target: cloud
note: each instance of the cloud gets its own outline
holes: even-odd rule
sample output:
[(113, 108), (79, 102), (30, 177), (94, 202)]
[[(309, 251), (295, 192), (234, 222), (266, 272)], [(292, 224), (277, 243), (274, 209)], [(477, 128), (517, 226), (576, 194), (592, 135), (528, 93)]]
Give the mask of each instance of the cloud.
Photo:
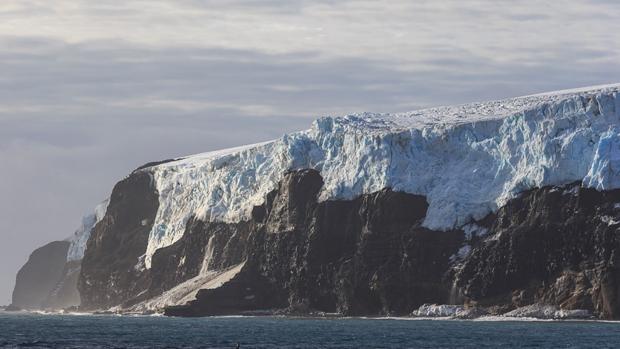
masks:
[[(558, 2), (530, 0), (508, 1), (485, 0), (467, 1), (450, 0), (392, 1), (388, 2), (343, 0), (339, 1), (276, 0), (262, 1), (167, 0), (137, 1), (125, 1), (101, 0), (96, 3), (86, 0), (58, 0), (53, 2), (5, 0), (9, 3), (5, 21), (0, 22), (0, 32), (15, 32), (28, 36), (45, 36), (71, 42), (85, 42), (95, 40), (124, 40), (134, 43), (162, 47), (196, 45), (207, 47), (233, 48), (264, 52), (288, 53), (309, 50), (326, 57), (363, 56), (405, 62), (425, 54), (418, 48), (430, 45), (471, 48), (487, 58), (518, 59), (520, 50), (526, 48), (537, 48), (543, 51), (562, 44), (586, 47), (603, 47), (617, 54), (619, 49), (611, 45), (620, 25), (611, 18), (618, 15), (618, 7), (609, 1), (577, 0)], [(501, 56), (490, 50), (486, 46), (502, 47)]]
[(614, 44), (620, 27), (616, 2), (600, 0), (576, 0), (561, 2), (476, 0), (472, 1), (313, 1), (275, 0), (261, 1), (185, 0), (119, 1), (56, 0), (5, 0), (0, 11), (0, 126), (0, 162), (3, 170), (0, 185), (0, 238), (11, 243), (0, 245), (0, 282), (0, 304), (9, 297), (15, 272), (35, 246), (70, 235), (84, 214), (109, 193), (115, 181), (145, 162), (281, 137), (283, 133), (307, 128), (317, 116), (363, 111), (398, 112), (424, 107), (498, 98), (572, 87), (620, 81), (619, 48)]

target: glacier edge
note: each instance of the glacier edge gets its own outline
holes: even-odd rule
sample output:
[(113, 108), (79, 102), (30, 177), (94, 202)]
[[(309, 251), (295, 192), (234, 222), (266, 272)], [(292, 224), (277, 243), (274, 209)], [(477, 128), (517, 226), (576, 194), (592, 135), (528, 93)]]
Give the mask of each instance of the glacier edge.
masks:
[(253, 207), (260, 204), (287, 171), (305, 168), (317, 169), (325, 181), (319, 200), (349, 199), (389, 187), (393, 190), (426, 196), (430, 207), (423, 225), (435, 231), (461, 227), (487, 215), (524, 190), (547, 185), (559, 185), (582, 180), (584, 185), (598, 189), (620, 188), (620, 143), (618, 134), (620, 101), (618, 94), (620, 84), (600, 87), (450, 107), (443, 107), (398, 114), (359, 114), (342, 117), (325, 117), (314, 122), (311, 129), (287, 135), (274, 141), (192, 156), (140, 170), (152, 173), (160, 204), (150, 235), (144, 262), (146, 268), (150, 268), (150, 258), (156, 250), (174, 243), (183, 235), (187, 221), (193, 216), (210, 221), (237, 222), (248, 218)]

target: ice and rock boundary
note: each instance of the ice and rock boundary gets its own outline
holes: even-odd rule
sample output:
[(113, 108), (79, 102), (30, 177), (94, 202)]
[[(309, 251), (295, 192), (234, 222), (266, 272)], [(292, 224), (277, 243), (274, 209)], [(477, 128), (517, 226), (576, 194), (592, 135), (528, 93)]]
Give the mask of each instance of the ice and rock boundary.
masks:
[[(616, 228), (620, 162), (618, 84), (452, 107), (436, 108), (402, 114), (365, 114), (317, 119), (310, 130), (292, 134), (275, 141), (144, 165), (115, 186), (104, 214), (85, 222), (95, 224), (72, 239), (67, 259), (75, 261), (82, 257), (79, 285), (83, 308), (152, 311), (185, 304), (168, 312), (181, 315), (201, 315), (257, 310), (267, 306), (303, 312), (312, 309), (358, 315), (409, 314), (425, 303), (459, 303), (475, 308), (497, 306), (504, 311), (539, 303), (568, 310), (585, 309), (604, 318), (617, 318)], [(213, 298), (227, 307), (213, 309)]]
[(396, 191), (425, 196), (430, 206), (423, 225), (430, 229), (444, 231), (464, 226), (493, 212), (519, 193), (532, 188), (582, 181), (584, 186), (604, 190), (620, 187), (620, 122), (618, 112), (620, 108), (619, 85), (610, 85), (488, 102), (436, 108), (400, 114), (361, 114), (317, 119), (309, 130), (287, 135), (275, 141), (191, 156), (140, 169), (153, 177), (159, 196), (159, 207), (148, 238), (148, 247), (140, 262), (142, 268), (150, 268), (152, 257), (156, 250), (171, 245), (182, 237), (188, 220), (195, 216), (210, 222), (238, 222), (249, 218), (253, 207), (262, 204), (266, 195), (274, 189), (288, 170), (313, 169), (319, 171), (325, 183), (319, 194), (319, 200), (348, 200), (388, 188)]

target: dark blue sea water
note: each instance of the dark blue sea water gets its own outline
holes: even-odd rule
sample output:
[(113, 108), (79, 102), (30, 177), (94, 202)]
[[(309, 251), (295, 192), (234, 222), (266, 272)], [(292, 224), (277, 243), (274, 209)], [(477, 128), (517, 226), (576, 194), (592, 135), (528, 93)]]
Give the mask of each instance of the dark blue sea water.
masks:
[(158, 317), (49, 315), (0, 313), (0, 348), (235, 348), (238, 342), (241, 348), (573, 348), (620, 348), (620, 323), (590, 322), (554, 322), (460, 321), (372, 319), (301, 319), (260, 317), (230, 318), (206, 318), (190, 319)]

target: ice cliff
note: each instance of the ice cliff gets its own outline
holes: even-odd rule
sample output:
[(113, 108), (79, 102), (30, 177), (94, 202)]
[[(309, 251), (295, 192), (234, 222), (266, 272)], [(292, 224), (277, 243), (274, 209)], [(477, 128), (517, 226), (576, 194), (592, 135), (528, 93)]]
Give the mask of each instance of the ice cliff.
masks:
[(151, 257), (157, 249), (170, 245), (182, 237), (188, 218), (195, 216), (208, 221), (237, 222), (248, 218), (253, 207), (262, 203), (267, 193), (273, 190), (287, 171), (305, 168), (318, 170), (325, 182), (319, 199), (349, 199), (386, 188), (426, 196), (430, 206), (423, 225), (431, 229), (445, 230), (463, 226), (496, 210), (508, 200), (527, 189), (583, 181), (584, 185), (598, 189), (620, 188), (620, 122), (618, 113), (620, 109), (619, 84), (527, 96), (489, 102), (434, 108), (399, 114), (358, 114), (341, 117), (326, 117), (316, 120), (308, 130), (286, 135), (274, 141), (220, 151), (195, 155), (139, 170), (151, 173), (159, 194), (159, 207), (149, 239), (143, 264), (150, 269)]
[(105, 200), (96, 206), (93, 213), (82, 218), (82, 223), (76, 230), (73, 235), (66, 239), (66, 241), (70, 242), (69, 248), (67, 254), (67, 262), (82, 260), (85, 252), (87, 242), (93, 228), (98, 222), (102, 220), (105, 215), (109, 200)]

